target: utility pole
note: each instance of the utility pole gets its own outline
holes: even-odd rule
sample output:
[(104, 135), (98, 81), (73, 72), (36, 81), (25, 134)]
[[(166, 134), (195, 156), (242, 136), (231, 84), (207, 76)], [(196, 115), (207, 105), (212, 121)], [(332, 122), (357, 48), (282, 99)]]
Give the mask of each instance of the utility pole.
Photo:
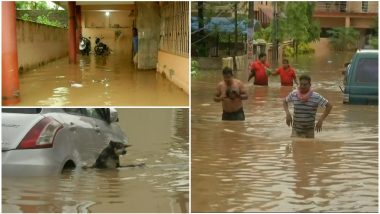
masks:
[(197, 2), (198, 8), (198, 25), (200, 30), (198, 36), (199, 34), (199, 38), (197, 39), (201, 39), (200, 44), (199, 43), (200, 48), (199, 51), (198, 56), (204, 56), (205, 54), (205, 46), (204, 35), (205, 37), (204, 28), (204, 18), (203, 14), (204, 4), (202, 1), (198, 1), (200, 2)]
[(273, 10), (272, 31), (272, 63), (273, 65), (277, 65), (278, 61), (278, 15), (277, 6), (277, 2), (273, 2)]
[(237, 4), (239, 3), (235, 2), (234, 4), (234, 8), (235, 22), (235, 41), (234, 48), (233, 65), (233, 70), (236, 71), (237, 71), (237, 65), (236, 61), (237, 51), (237, 41), (238, 37), (237, 22)]
[(250, 63), (253, 59), (253, 44), (254, 26), (254, 3), (253, 1), (249, 1), (248, 4), (248, 21), (247, 40), (247, 61), (249, 67)]

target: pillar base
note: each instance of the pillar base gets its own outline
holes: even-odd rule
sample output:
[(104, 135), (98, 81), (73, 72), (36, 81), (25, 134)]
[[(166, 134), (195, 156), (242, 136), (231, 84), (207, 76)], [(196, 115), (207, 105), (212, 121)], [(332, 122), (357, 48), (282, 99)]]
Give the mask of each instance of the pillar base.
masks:
[(3, 95), (2, 100), (2, 105), (5, 106), (9, 106), (14, 105), (20, 103), (21, 100), (19, 96), (9, 97), (4, 97)]

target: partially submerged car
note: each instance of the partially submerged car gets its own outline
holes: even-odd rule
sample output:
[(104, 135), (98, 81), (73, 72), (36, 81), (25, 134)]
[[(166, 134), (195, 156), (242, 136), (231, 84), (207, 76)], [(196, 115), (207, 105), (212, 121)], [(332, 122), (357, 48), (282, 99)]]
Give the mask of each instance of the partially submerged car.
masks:
[(73, 168), (84, 165), (88, 166), (93, 164), (103, 148), (107, 146), (110, 141), (120, 142), (127, 144), (127, 137), (116, 122), (118, 121), (118, 115), (116, 109), (96, 108), (2, 108), (2, 176), (43, 176), (58, 175), (64, 170)]
[(352, 104), (378, 104), (378, 75), (379, 71), (378, 64), (378, 50), (358, 50), (354, 55), (350, 63), (347, 67), (346, 74), (345, 72), (344, 88), (343, 92), (344, 94), (343, 103)]

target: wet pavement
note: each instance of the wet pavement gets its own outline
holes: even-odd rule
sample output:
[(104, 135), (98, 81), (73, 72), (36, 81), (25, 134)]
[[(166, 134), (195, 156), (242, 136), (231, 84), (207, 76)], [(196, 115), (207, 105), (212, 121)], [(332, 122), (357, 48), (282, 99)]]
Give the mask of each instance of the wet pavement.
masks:
[(131, 60), (131, 56), (126, 54), (112, 54), (106, 57), (90, 55), (91, 56), (78, 56), (78, 65), (72, 65), (68, 64), (68, 58), (63, 58), (52, 62), (40, 67), (24, 72), (20, 77), (20, 84), (21, 102), (17, 105), (26, 106), (80, 106), (84, 105), (89, 106), (188, 106), (188, 95), (182, 90), (154, 70), (136, 70)]
[[(280, 87), (279, 77), (270, 77), (269, 87), (255, 86), (246, 82), (247, 76), (246, 70), (238, 72), (237, 77), (245, 82), (249, 92), (249, 99), (243, 102), (246, 118), (244, 122), (221, 121), (221, 103), (214, 103), (213, 98), (217, 84), (222, 78), (221, 71), (202, 71), (197, 77), (192, 79), (192, 149), (191, 153), (192, 165), (191, 188), (192, 212), (378, 212), (378, 106), (354, 105), (342, 105), (343, 95), (338, 86), (342, 84), (341, 70), (352, 54), (331, 53), (322, 57), (301, 57), (297, 59), (290, 59), (290, 63), (301, 73), (311, 74), (313, 89), (328, 99), (334, 106), (332, 111), (325, 121), (322, 133), (316, 133), (316, 138), (312, 140), (290, 138), (291, 128), (286, 126), (282, 100), (292, 89), (292, 87)], [(317, 115), (317, 119), (323, 110), (319, 109)]]
[(128, 136), (130, 144), (127, 155), (121, 159), (121, 165), (144, 162), (147, 166), (139, 168), (121, 168), (114, 170), (98, 170), (94, 169), (82, 170), (78, 169), (73, 172), (69, 172), (57, 177), (2, 177), (2, 212), (46, 212), (74, 212), (100, 212), (105, 213), (120, 212), (124, 213), (131, 212), (144, 212), (185, 213), (189, 211), (189, 136), (188, 109), (118, 109), (120, 117), (120, 124)]

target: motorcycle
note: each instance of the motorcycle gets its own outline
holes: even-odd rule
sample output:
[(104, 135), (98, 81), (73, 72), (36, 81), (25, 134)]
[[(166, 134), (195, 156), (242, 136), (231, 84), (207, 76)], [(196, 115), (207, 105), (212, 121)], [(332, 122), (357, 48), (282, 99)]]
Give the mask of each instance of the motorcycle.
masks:
[(85, 55), (89, 56), (89, 54), (91, 50), (91, 40), (90, 42), (91, 37), (87, 38), (85, 37), (81, 37), (81, 39), (79, 45), (79, 49), (81, 53), (84, 56)]
[(96, 44), (94, 48), (95, 54), (101, 56), (105, 56), (109, 54), (110, 54), (110, 50), (108, 46), (102, 42), (101, 43), (101, 38), (99, 38), (97, 37), (95, 41)]

